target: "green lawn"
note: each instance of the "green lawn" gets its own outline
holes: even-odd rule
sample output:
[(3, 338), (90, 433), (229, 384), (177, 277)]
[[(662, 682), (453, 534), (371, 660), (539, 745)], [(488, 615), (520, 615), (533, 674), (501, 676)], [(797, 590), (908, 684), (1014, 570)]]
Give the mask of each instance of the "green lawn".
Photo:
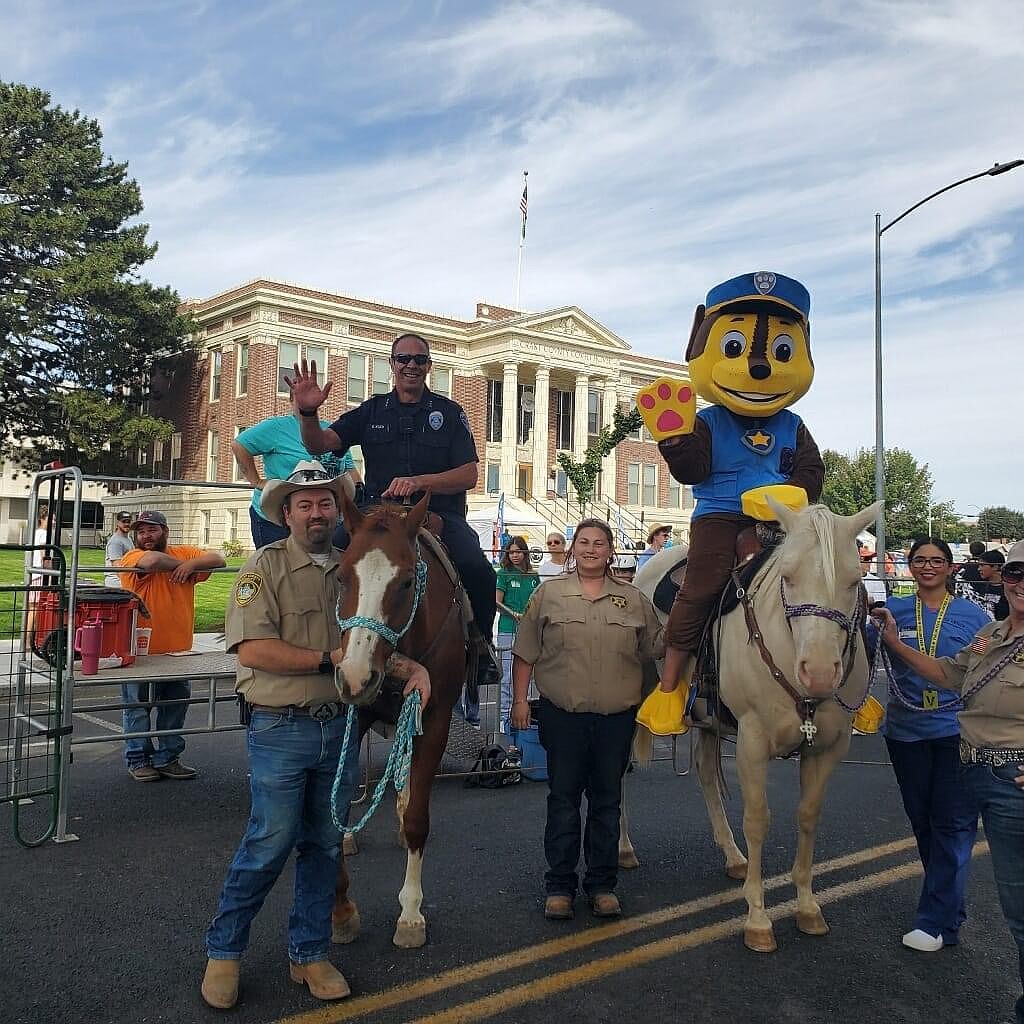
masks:
[[(209, 580), (196, 586), (195, 595), (196, 618), (194, 627), (196, 632), (217, 632), (223, 629), (226, 602), (235, 578), (235, 573), (219, 572), (212, 575)], [(21, 551), (0, 550), (0, 587), (21, 586), (24, 580), (24, 555)], [(102, 582), (102, 575), (83, 573), (84, 566), (103, 566), (103, 551), (98, 549), (82, 549), (80, 553), (80, 575), (96, 582)], [(9, 621), (4, 614), (14, 607), (16, 598), (19, 608), (24, 598), (9, 591), (0, 590), (0, 621)], [(227, 558), (228, 565), (237, 568), (246, 562), (244, 557)], [(66, 557), (70, 557), (70, 551), (65, 551)]]

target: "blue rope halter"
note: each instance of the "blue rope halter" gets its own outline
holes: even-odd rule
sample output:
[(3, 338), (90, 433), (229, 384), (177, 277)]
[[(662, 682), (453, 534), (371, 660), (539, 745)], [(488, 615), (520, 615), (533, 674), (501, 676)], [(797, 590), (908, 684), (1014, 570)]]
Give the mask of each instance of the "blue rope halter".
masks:
[[(346, 834), (354, 834), (365, 826), (380, 804), (389, 781), (393, 781), (397, 793), (401, 793), (406, 786), (411, 768), (414, 737), (422, 734), (419, 691), (414, 690), (405, 698), (397, 726), (395, 740), (388, 758), (384, 774), (379, 781), (370, 804), (360, 821), (352, 827), (345, 827), (338, 806), (338, 796), (354, 725), (357, 715), (354, 704), (348, 707), (346, 725), (336, 773), (331, 793), (331, 812), (335, 827)], [(397, 631), (384, 622), (364, 616), (357, 615), (342, 619), (336, 610), (336, 617), (341, 633), (355, 627), (363, 627), (375, 632), (394, 648), (409, 630), (414, 620), (426, 586), (428, 566), (421, 555), (417, 540), (414, 596), (411, 610), (405, 625)]]
[(427, 582), (427, 564), (421, 556), (418, 541), (415, 548), (417, 557), (414, 595), (412, 607), (408, 619), (403, 627), (397, 631), (384, 622), (365, 616), (356, 615), (341, 619), (336, 610), (336, 617), (339, 628), (343, 633), (355, 627), (363, 627), (375, 632), (393, 647), (397, 647), (398, 642), (409, 630), (415, 618)]

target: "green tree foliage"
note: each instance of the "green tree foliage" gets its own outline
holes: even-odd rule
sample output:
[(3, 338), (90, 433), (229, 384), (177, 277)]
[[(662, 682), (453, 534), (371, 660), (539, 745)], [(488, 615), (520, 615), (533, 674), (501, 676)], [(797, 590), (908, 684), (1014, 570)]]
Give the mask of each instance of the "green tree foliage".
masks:
[(575, 462), (567, 452), (558, 453), (557, 460), (576, 492), (579, 504), (583, 506), (592, 500), (597, 477), (601, 469), (602, 459), (612, 452), (617, 445), (628, 435), (638, 430), (643, 425), (639, 411), (635, 409), (628, 413), (623, 413), (621, 409), (615, 408), (613, 416), (613, 424), (603, 428), (586, 450), (583, 461), (579, 463)]
[(138, 270), (157, 250), (146, 240), (148, 225), (131, 221), (143, 211), (139, 185), (127, 176), (127, 166), (104, 157), (98, 122), (51, 104), (49, 93), (27, 86), (0, 82), (0, 447), (31, 465), (45, 452), (91, 468), (121, 469), (122, 451), (168, 436), (170, 425), (143, 414), (152, 373), (189, 346), (190, 322), (178, 313), (179, 298), (173, 290), (139, 279)]
[[(887, 543), (901, 544), (926, 533), (932, 480), (927, 464), (920, 465), (909, 451), (895, 448), (885, 450), (886, 489), (885, 498)], [(851, 455), (825, 450), (822, 454), (826, 469), (822, 501), (838, 514), (850, 515), (872, 503), (875, 495), (874, 472), (874, 450), (861, 449)]]
[(999, 506), (983, 508), (978, 518), (978, 531), (983, 539), (994, 539), (998, 538), (1017, 539), (1024, 537), (1024, 514), (1006, 507)]

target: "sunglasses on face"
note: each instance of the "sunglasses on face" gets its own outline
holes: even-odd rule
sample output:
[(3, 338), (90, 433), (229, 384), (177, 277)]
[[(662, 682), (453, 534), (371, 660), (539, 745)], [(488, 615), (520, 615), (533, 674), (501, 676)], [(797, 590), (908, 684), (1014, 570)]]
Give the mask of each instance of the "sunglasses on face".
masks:
[(397, 353), (393, 358), (395, 362), (403, 366), (412, 363), (419, 367), (423, 367), (429, 364), (431, 360), (430, 356), (425, 354), (419, 353), (415, 354), (409, 353)]
[(949, 565), (948, 560), (943, 557), (915, 557), (910, 562), (911, 567), (920, 569), (925, 567), (939, 569)]
[(562, 547), (564, 542), (555, 540), (550, 540), (546, 542), (548, 547)]
[(1024, 564), (1016, 564), (1012, 566), (1003, 566), (1001, 576), (1004, 583), (1008, 583), (1012, 585), (1020, 584), (1024, 579)]

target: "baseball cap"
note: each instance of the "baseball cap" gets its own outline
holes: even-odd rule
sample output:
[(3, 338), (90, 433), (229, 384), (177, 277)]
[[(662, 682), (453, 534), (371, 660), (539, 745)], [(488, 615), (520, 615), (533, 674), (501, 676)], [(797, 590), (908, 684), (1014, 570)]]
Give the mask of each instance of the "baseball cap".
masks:
[(1006, 564), (1017, 563), (1024, 563), (1024, 541), (1019, 541), (1010, 547), (1006, 557)]
[(1006, 560), (1005, 556), (999, 550), (989, 550), (979, 556), (980, 562), (995, 566), (1002, 566)]
[(132, 531), (142, 525), (156, 525), (166, 529), (168, 526), (166, 517), (162, 512), (156, 511), (142, 511), (131, 525)]
[(119, 521), (124, 522), (131, 522), (131, 515), (127, 510), (122, 510), (117, 513), (115, 518)]

